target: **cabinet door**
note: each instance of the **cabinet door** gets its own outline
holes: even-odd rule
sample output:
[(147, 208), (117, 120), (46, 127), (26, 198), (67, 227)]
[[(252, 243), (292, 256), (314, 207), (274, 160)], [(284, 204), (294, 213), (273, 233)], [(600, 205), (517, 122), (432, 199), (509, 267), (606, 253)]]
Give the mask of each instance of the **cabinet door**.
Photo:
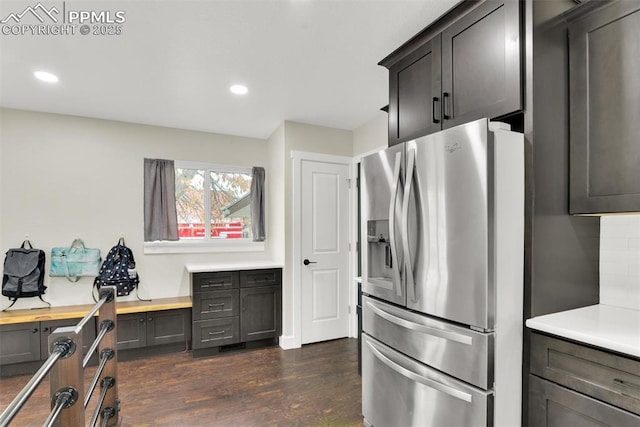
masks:
[(246, 288), (241, 289), (240, 297), (241, 301), (241, 316), (240, 323), (241, 341), (252, 341), (278, 337), (281, 332), (281, 286), (266, 286), (262, 287)]
[[(48, 338), (57, 328), (73, 326), (77, 325), (81, 319), (65, 319), (61, 320), (47, 321), (40, 322), (41, 330), (41, 357), (43, 360), (48, 358), (49, 354), (49, 349)], [(83, 328), (83, 354), (85, 356), (90, 346), (96, 338), (96, 332), (95, 321), (91, 320)]]
[(640, 211), (640, 145), (637, 140), (640, 133), (640, 81), (638, 74), (640, 62), (640, 5), (637, 1), (619, 1), (572, 23), (569, 28), (570, 86), (570, 213), (594, 213)]
[(40, 360), (40, 327), (39, 322), (29, 322), (27, 323), (4, 325), (0, 326), (0, 365), (4, 365), (16, 363)]
[(441, 130), (441, 42), (439, 34), (391, 67), (389, 73), (389, 146)]
[(522, 106), (521, 72), (520, 65), (521, 40), (520, 35), (520, 2), (511, 0), (502, 1), (488, 0), (448, 27), (442, 34), (442, 71), (443, 129), (485, 117), (494, 118), (521, 110)]
[(152, 312), (147, 312), (147, 346), (184, 342), (189, 340), (191, 336), (191, 318), (189, 309), (182, 309), (178, 310), (171, 310)]
[(118, 349), (120, 350), (136, 348), (140, 348), (146, 346), (147, 334), (146, 313), (134, 313), (132, 314), (118, 315), (117, 322), (117, 335)]
[(611, 426), (620, 427), (631, 427), (640, 425), (640, 417), (633, 414), (578, 393), (532, 375), (529, 375), (529, 427), (536, 427), (544, 426), (549, 427), (565, 427), (570, 426), (593, 427)]

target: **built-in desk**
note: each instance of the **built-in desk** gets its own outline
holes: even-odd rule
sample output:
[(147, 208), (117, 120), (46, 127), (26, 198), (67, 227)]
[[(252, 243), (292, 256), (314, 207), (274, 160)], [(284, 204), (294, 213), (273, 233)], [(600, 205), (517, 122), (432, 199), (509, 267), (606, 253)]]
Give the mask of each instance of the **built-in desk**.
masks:
[(236, 263), (232, 264), (187, 264), (186, 268), (189, 273), (193, 303), (192, 314), (192, 345), (194, 357), (217, 354), (226, 351), (259, 347), (278, 344), (281, 332), (282, 316), (282, 265), (270, 263)]

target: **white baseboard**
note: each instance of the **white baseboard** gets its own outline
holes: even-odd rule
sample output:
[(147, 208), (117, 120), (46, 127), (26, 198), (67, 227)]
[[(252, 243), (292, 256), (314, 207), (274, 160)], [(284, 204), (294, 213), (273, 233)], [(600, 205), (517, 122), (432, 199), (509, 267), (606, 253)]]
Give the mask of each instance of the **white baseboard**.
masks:
[(290, 335), (288, 336), (280, 336), (279, 340), (279, 344), (282, 349), (286, 350), (291, 349), (298, 348), (302, 347), (300, 345), (296, 343), (295, 336)]

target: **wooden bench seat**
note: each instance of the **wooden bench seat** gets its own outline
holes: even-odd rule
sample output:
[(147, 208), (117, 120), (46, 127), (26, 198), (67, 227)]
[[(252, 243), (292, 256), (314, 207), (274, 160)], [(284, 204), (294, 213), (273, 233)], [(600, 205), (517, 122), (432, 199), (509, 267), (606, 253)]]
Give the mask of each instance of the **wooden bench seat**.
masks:
[[(93, 308), (94, 304), (87, 304), (85, 305), (80, 305), (33, 309), (23, 309), (11, 310), (4, 312), (0, 312), (0, 325), (16, 324), (37, 321), (44, 321), (65, 319), (82, 318)], [(117, 314), (125, 314), (166, 310), (188, 308), (192, 308), (192, 301), (190, 296), (184, 296), (182, 297), (162, 298), (154, 299), (150, 301), (135, 301), (117, 302)]]

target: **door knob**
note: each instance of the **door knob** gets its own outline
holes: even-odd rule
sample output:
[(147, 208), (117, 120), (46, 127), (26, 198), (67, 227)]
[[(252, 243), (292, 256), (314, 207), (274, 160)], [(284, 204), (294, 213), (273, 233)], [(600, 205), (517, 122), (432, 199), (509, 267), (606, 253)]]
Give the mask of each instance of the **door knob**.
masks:
[(303, 264), (306, 266), (310, 264), (314, 264), (318, 262), (309, 261), (311, 260), (308, 259), (304, 259)]

